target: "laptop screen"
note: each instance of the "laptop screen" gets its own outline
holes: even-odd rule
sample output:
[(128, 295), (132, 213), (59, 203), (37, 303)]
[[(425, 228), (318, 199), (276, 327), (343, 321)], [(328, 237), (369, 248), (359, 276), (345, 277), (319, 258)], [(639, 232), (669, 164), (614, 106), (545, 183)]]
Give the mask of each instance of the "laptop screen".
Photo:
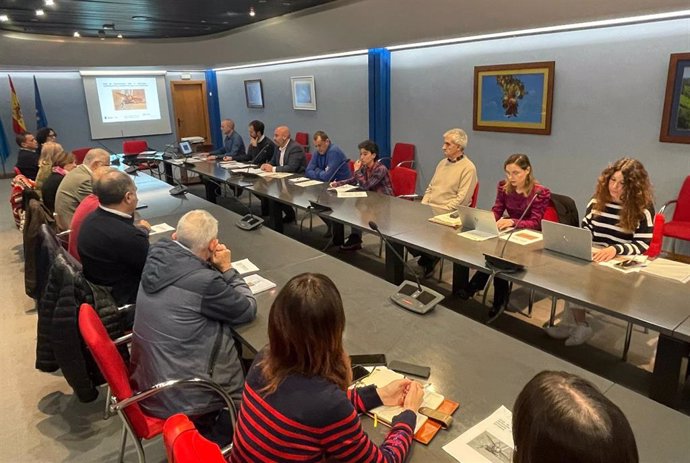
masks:
[(192, 154), (192, 149), (190, 143), (187, 141), (181, 141), (179, 144), (179, 148), (181, 153), (186, 156), (188, 156)]

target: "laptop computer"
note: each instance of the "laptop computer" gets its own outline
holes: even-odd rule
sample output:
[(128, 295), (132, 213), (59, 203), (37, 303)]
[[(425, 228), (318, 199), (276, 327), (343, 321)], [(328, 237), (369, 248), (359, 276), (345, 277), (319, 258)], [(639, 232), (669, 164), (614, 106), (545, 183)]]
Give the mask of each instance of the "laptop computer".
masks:
[(189, 141), (181, 141), (179, 144), (179, 150), (181, 154), (185, 157), (189, 157), (192, 153), (192, 149)]
[(590, 230), (550, 221), (542, 220), (542, 229), (544, 249), (556, 252), (588, 261), (592, 261), (592, 236)]
[(482, 241), (499, 236), (500, 233), (498, 229), (495, 217), (492, 211), (483, 210), (466, 206), (460, 206), (457, 212), (462, 225), (462, 230), (458, 235), (477, 241)]

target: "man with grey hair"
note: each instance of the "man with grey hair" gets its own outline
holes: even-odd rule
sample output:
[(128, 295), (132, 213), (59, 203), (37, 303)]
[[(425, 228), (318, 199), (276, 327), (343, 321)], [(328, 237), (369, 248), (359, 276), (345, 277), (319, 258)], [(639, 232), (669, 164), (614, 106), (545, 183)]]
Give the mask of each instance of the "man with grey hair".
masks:
[[(218, 221), (205, 210), (195, 210), (183, 215), (171, 239), (162, 239), (151, 247), (145, 266), (138, 294), (133, 333), (131, 364), (131, 379), (136, 390), (148, 388), (160, 382), (174, 379), (196, 377), (212, 380), (221, 385), (238, 404), (241, 399), (244, 377), (232, 330), (234, 326), (254, 320), (257, 308), (256, 301), (247, 285), (232, 266), (230, 250), (217, 239)], [(198, 388), (169, 389), (142, 402), (142, 406), (153, 415), (163, 419), (180, 412), (190, 416), (202, 434), (222, 446), (228, 444), (233, 434), (227, 412), (222, 409), (224, 405), (217, 394), (210, 390)]]
[(103, 149), (97, 148), (89, 151), (86, 155), (82, 164), (67, 173), (57, 190), (55, 201), (55, 210), (57, 223), (60, 230), (69, 230), (74, 212), (81, 201), (92, 192), (93, 186), (93, 171), (101, 166), (110, 166), (110, 156), (108, 152)]
[(122, 171), (111, 169), (105, 173), (95, 182), (93, 190), (99, 201), (99, 207), (84, 219), (81, 225), (77, 242), (78, 253), (82, 262), (84, 275), (88, 281), (95, 284), (110, 287), (113, 298), (118, 305), (135, 303), (140, 279), (149, 248), (148, 234), (151, 226), (144, 220), (134, 222), (134, 215), (138, 200), (136, 193), (137, 189), (131, 177)]
[[(478, 181), (476, 167), (465, 154), (465, 150), (468, 140), (467, 134), (462, 129), (454, 128), (444, 133), (442, 149), (445, 157), (438, 163), (434, 174), (426, 190), (421, 203), (430, 205), (436, 213), (443, 213), (455, 211), (461, 206), (469, 206)], [(425, 278), (431, 276), (439, 259), (424, 253), (420, 253), (418, 263), (423, 269)]]

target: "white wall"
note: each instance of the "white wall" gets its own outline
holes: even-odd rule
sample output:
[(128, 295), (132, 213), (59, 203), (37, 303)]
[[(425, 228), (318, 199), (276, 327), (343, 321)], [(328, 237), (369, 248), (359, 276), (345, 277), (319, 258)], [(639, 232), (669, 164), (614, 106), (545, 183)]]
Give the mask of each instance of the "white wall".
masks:
[[(682, 181), (690, 172), (690, 145), (658, 142), (669, 59), (669, 54), (690, 51), (690, 19), (665, 22), (545, 35), (394, 52), (392, 56), (392, 142), (403, 141), (416, 143), (421, 177), (417, 188), (422, 189), (430, 179), (441, 154), (442, 133), (448, 128), (461, 127), (469, 134), (468, 155), (477, 166), (481, 185), (479, 207), (488, 208), (494, 203), (496, 182), (502, 178), (503, 161), (512, 153), (521, 152), (529, 155), (537, 178), (555, 192), (574, 197), (582, 214), (601, 170), (610, 162), (623, 155), (638, 158), (646, 165), (655, 188), (657, 207), (677, 195)], [(529, 62), (555, 61), (555, 76), (552, 131), (551, 136), (472, 131), (473, 67), (481, 65)]]
[[(266, 135), (272, 138), (274, 128), (282, 124), (290, 127), (293, 137), (296, 132), (309, 132), (310, 148), (313, 152), (313, 133), (322, 129), (352, 160), (358, 157), (357, 143), (368, 138), (368, 55), (341, 58), (240, 70), (217, 72), (221, 118), (228, 117), (234, 119), (238, 131), (247, 142), (247, 124), (256, 118), (266, 124)], [(314, 76), (317, 107), (316, 111), (293, 110), (292, 105), (290, 76)], [(244, 80), (262, 79), (265, 107), (261, 109), (250, 109), (246, 107)]]

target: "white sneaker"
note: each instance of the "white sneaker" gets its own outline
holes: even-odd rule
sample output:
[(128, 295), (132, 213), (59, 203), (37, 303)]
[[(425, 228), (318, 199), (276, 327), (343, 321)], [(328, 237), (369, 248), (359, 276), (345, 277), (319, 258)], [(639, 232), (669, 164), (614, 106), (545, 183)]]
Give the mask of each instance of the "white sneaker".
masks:
[(555, 339), (565, 339), (569, 338), (572, 334), (575, 327), (571, 325), (565, 323), (561, 323), (561, 324), (544, 328), (545, 332), (551, 337)]
[(565, 342), (565, 346), (578, 346), (583, 344), (592, 337), (593, 333), (592, 329), (589, 325), (585, 324), (584, 325), (578, 324), (573, 330), (571, 335)]

